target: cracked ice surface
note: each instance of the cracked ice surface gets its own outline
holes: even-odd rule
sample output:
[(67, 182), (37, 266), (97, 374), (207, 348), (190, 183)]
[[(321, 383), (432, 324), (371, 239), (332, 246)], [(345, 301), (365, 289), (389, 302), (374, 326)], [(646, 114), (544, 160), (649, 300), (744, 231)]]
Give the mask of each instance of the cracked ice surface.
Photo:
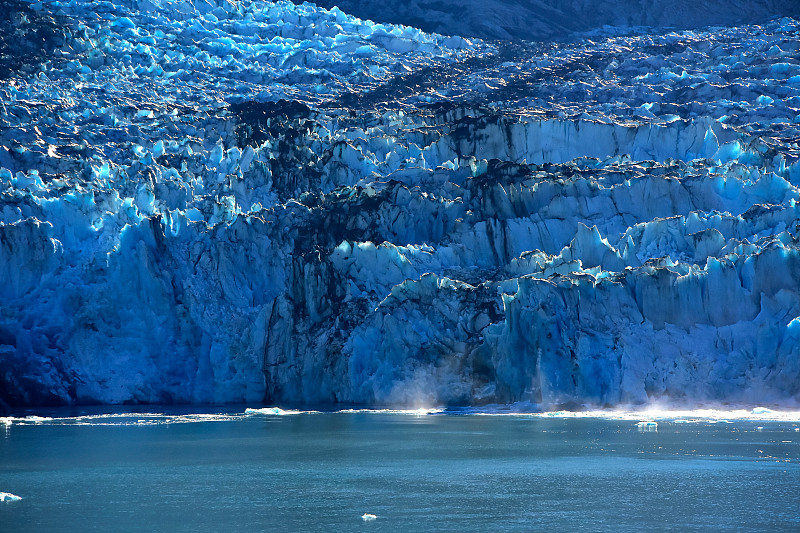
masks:
[(334, 402), (406, 405), (452, 403), (619, 404), (669, 398), (687, 401), (788, 402), (800, 392), (799, 208), (800, 62), (797, 19), (698, 31), (595, 32), (574, 43), (486, 43), (360, 20), (339, 11), (283, 2), (204, 0), (81, 1), (14, 2), (20, 37), (57, 27), (45, 60), (33, 55), (1, 84), (0, 124), (0, 400), (9, 404), (92, 402)]

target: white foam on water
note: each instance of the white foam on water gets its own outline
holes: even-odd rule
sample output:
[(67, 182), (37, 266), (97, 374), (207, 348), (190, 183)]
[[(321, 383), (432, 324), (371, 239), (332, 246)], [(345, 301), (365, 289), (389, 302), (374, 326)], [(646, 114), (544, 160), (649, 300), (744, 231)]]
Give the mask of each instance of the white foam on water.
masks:
[(107, 413), (105, 414), (85, 415), (62, 417), (27, 416), (23, 417), (6, 417), (2, 419), (2, 423), (8, 426), (15, 425), (25, 426), (36, 425), (68, 425), (91, 426), (111, 426), (156, 425), (185, 423), (231, 421), (241, 419), (243, 414), (206, 413), (167, 414), (163, 413)]
[(424, 416), (434, 414), (445, 413), (445, 408), (428, 408), (406, 409), (390, 409), (386, 408), (382, 409), (375, 409), (363, 408), (355, 409), (351, 408), (349, 409), (343, 409), (335, 412), (342, 414), (367, 413), (365, 414), (392, 414), (418, 416)]
[[(421, 417), (432, 415), (503, 416), (548, 419), (580, 419), (589, 418), (635, 422), (639, 425), (653, 423), (657, 428), (658, 422), (670, 422), (680, 424), (704, 423), (729, 424), (739, 421), (800, 422), (800, 410), (760, 407), (723, 408), (715, 407), (691, 408), (676, 408), (651, 406), (640, 408), (540, 411), (535, 404), (522, 403), (518, 404), (457, 408), (429, 407), (415, 409), (369, 408), (347, 408), (328, 412), (332, 414), (382, 414)], [(222, 413), (190, 413), (174, 414), (157, 412), (135, 413), (110, 413), (59, 417), (31, 415), (20, 417), (9, 416), (0, 418), (0, 424), (9, 428), (13, 425), (25, 426), (40, 425), (123, 426), (145, 426), (189, 423), (239, 421), (256, 416), (283, 416), (324, 413), (317, 410), (285, 409), (275, 406), (246, 409), (242, 412)]]
[(762, 408), (748, 409), (734, 409), (730, 410), (713, 408), (691, 409), (650, 409), (640, 410), (600, 410), (574, 411), (562, 411), (539, 413), (532, 416), (551, 418), (600, 418), (616, 420), (640, 420), (644, 418), (655, 421), (668, 421), (684, 423), (700, 422), (723, 423), (730, 423), (743, 420), (796, 422), (800, 421), (800, 411), (795, 410), (785, 411)]
[(464, 415), (525, 417), (563, 419), (588, 418), (627, 421), (666, 421), (683, 424), (692, 423), (715, 423), (730, 424), (736, 421), (759, 421), (800, 422), (800, 410), (794, 405), (784, 407), (774, 406), (770, 407), (756, 406), (705, 406), (665, 405), (652, 404), (643, 406), (632, 406), (602, 409), (588, 407), (580, 410), (542, 410), (540, 405), (527, 402), (521, 402), (516, 404), (469, 407), (444, 412), (452, 412)]
[(318, 411), (289, 410), (285, 410), (278, 407), (267, 407), (265, 408), (247, 408), (245, 411), (245, 415), (263, 415), (282, 416), (304, 414), (309, 414), (318, 413)]
[(34, 416), (36, 415), (32, 416), (24, 417), (26, 421), (31, 423), (38, 424), (50, 422), (55, 419), (50, 417)]

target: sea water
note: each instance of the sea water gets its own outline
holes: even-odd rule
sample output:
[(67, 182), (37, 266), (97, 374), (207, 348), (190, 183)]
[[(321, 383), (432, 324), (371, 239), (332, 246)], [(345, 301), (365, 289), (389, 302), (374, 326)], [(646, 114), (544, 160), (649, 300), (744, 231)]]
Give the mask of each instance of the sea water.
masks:
[(332, 412), (228, 409), (204, 413), (150, 408), (146, 412), (84, 413), (52, 413), (4, 418), (0, 424), (0, 489), (21, 499), (0, 502), (0, 532), (169, 531), (227, 532), (274, 531), (374, 532), (423, 531), (721, 531), (800, 531), (800, 418), (762, 410), (743, 415), (693, 412), (655, 416), (641, 413), (587, 413), (507, 414), (458, 410), (376, 411), (347, 410)]

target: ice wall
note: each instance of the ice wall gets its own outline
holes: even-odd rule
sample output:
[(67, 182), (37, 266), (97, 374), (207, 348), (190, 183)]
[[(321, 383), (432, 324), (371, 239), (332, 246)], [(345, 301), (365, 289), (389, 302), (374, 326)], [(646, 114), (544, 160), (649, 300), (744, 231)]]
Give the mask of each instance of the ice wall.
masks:
[(18, 18), (38, 28), (66, 28), (43, 64), (38, 55), (0, 90), (0, 405), (94, 402), (339, 402), (379, 405), (471, 404), (524, 401), (547, 405), (638, 403), (663, 398), (755, 402), (796, 400), (800, 389), (798, 269), (800, 92), (796, 19), (709, 32), (642, 33), (569, 45), (493, 44), (361, 21), (341, 12), (287, 2), (126, 0), (96, 3), (44, 1), (20, 3)]

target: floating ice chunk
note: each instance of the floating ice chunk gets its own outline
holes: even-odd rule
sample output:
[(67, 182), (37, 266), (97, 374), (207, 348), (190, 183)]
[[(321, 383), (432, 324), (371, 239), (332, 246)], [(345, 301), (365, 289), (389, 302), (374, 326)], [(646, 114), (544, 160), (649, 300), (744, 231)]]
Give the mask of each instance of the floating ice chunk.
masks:
[(639, 421), (636, 425), (640, 431), (657, 431), (658, 426), (657, 422), (653, 421)]
[(377, 519), (377, 516), (374, 514), (368, 513), (364, 513), (361, 518), (365, 521), (373, 521)]
[(766, 414), (772, 414), (775, 412), (774, 411), (768, 408), (762, 407), (757, 407), (752, 409), (751, 414), (755, 415)]
[(280, 408), (276, 407), (268, 407), (266, 408), (248, 408), (244, 411), (246, 415), (256, 415), (254, 414), (268, 415), (283, 416), (287, 415), (300, 414), (304, 411), (294, 410), (284, 410)]
[(0, 492), (0, 502), (13, 501), (18, 501), (22, 499), (21, 497), (7, 492)]

